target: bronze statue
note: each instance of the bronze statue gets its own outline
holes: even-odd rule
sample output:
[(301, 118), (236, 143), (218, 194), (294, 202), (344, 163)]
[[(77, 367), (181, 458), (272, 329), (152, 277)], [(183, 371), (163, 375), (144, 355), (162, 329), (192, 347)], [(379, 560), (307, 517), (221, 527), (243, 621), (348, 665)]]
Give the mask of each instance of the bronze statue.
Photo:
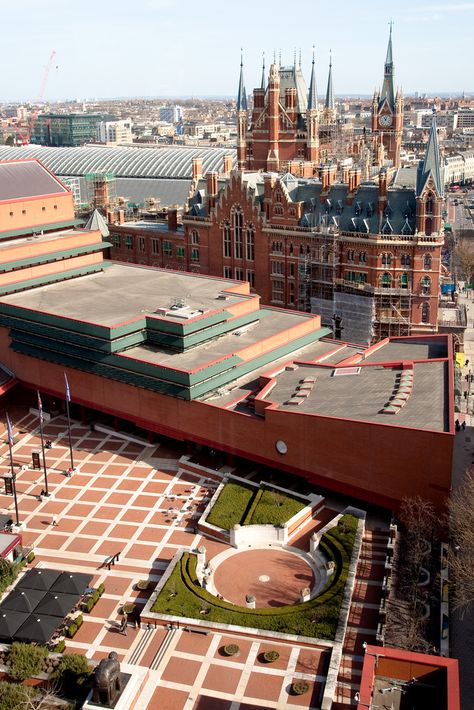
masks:
[(116, 652), (110, 652), (107, 658), (103, 658), (96, 667), (94, 674), (93, 697), (93, 702), (110, 707), (114, 702), (122, 690), (122, 684), (120, 666)]

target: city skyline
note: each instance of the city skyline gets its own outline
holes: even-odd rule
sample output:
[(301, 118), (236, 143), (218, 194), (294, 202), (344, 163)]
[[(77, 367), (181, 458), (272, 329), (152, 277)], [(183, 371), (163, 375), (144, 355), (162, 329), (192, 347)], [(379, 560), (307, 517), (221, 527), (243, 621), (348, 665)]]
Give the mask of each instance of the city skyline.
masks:
[[(329, 7), (314, 8), (314, 4), (304, 0), (298, 4), (298, 15), (282, 1), (253, 5), (247, 0), (221, 8), (218, 15), (210, 0), (203, 0), (198, 15), (186, 0), (177, 7), (171, 0), (137, 0), (132, 17), (124, 0), (97, 5), (85, 0), (79, 13), (64, 16), (64, 5), (55, 0), (27, 0), (25, 4), (26, 20), (20, 26), (17, 13), (11, 5), (3, 10), (4, 27), (12, 29), (4, 35), (0, 56), (5, 69), (0, 90), (1, 101), (36, 101), (46, 65), (53, 49), (57, 54), (49, 76), (44, 98), (49, 101), (78, 98), (220, 96), (231, 96), (236, 93), (241, 46), (243, 50), (246, 87), (248, 92), (260, 83), (262, 55), (265, 51), (267, 72), (274, 55), (285, 65), (291, 65), (301, 52), (303, 72), (309, 81), (313, 43), (315, 47), (318, 91), (320, 97), (325, 91), (330, 51), (333, 59), (334, 90), (337, 95), (369, 95), (381, 84), (390, 20), (394, 22), (393, 39), (396, 83), (407, 94), (472, 93), (468, 71), (469, 28), (474, 17), (474, 2), (448, 3), (411, 2), (400, 0), (392, 11), (364, 0), (355, 6), (345, 0), (339, 5), (339, 16), (335, 19)], [(451, 53), (446, 39), (456, 38), (456, 57)]]

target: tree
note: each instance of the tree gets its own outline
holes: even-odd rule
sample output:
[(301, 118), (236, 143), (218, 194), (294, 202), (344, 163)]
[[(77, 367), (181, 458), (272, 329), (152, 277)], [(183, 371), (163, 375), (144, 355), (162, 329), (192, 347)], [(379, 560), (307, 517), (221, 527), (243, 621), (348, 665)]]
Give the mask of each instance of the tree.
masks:
[(452, 586), (452, 597), (455, 609), (465, 612), (474, 600), (474, 469), (469, 469), (465, 474), (462, 485), (452, 493), (449, 504), (449, 524), (453, 545), (450, 549), (448, 555), (449, 573)]
[(87, 658), (80, 654), (64, 654), (56, 670), (54, 675), (63, 689), (71, 689), (71, 687), (83, 685), (92, 672), (92, 668)]
[(464, 239), (459, 242), (455, 249), (455, 260), (461, 275), (464, 280), (470, 282), (474, 271), (474, 246), (468, 239)]
[(13, 136), (14, 135), (8, 135), (6, 139), (5, 140), (5, 145), (12, 147), (15, 145), (15, 140)]

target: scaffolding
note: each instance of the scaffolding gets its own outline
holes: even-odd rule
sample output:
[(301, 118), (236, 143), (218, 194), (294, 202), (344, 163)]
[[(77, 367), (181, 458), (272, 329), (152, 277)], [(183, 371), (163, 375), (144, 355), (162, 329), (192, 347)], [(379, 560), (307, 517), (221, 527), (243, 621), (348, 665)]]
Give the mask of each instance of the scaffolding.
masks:
[(90, 209), (100, 208), (105, 210), (115, 205), (117, 201), (116, 190), (116, 179), (114, 173), (88, 173), (84, 176), (85, 180), (87, 196), (87, 202)]

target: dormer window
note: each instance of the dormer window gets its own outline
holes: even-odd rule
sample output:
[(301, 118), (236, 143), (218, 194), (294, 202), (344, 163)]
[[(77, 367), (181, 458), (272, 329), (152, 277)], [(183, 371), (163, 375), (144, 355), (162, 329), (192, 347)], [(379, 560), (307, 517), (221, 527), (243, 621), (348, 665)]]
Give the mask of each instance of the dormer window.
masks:
[(389, 217), (387, 217), (384, 224), (382, 228), (382, 234), (392, 234), (394, 230), (388, 218)]
[(372, 217), (374, 213), (374, 207), (372, 202), (368, 202), (366, 210), (367, 210), (367, 215), (368, 217)]
[(362, 206), (360, 202), (358, 200), (356, 203), (355, 201), (354, 212), (355, 210), (355, 215), (358, 216), (362, 213)]
[(343, 208), (343, 204), (341, 200), (337, 200), (336, 207), (336, 212), (338, 215), (342, 214)]
[(405, 222), (402, 228), (401, 233), (404, 235), (409, 235), (413, 234), (413, 230), (409, 222), (408, 217), (406, 217)]
[(393, 212), (390, 202), (388, 202), (384, 212), (384, 214), (387, 218), (391, 217)]
[(330, 199), (326, 199), (325, 202), (325, 204), (327, 211), (331, 211), (332, 209), (332, 203)]

